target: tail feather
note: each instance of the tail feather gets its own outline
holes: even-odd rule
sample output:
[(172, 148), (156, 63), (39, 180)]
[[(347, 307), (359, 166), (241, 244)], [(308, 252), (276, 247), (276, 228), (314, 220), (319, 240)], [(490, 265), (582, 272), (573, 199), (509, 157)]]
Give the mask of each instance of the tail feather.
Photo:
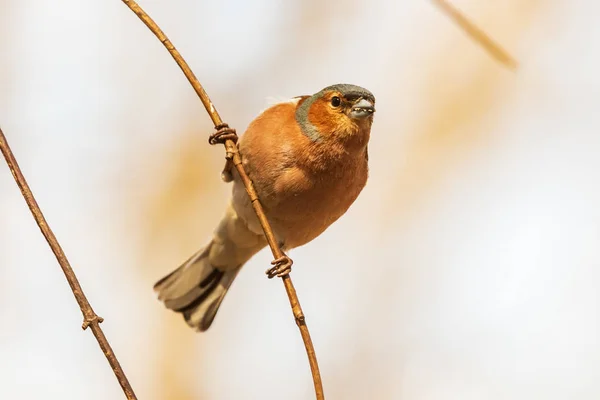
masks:
[(154, 289), (158, 294), (159, 300), (163, 301), (166, 307), (176, 312), (182, 313), (187, 324), (198, 331), (205, 331), (209, 328), (215, 317), (219, 307), (241, 266), (227, 271), (222, 271), (214, 267), (209, 261), (208, 255), (213, 242), (195, 254), (178, 268), (160, 280), (154, 285)]
[(215, 230), (212, 241), (206, 246), (191, 257), (174, 271), (160, 280), (153, 286), (158, 295), (159, 300), (163, 301), (167, 308), (182, 314), (189, 326), (199, 331), (204, 331), (208, 329), (213, 321), (220, 305), (243, 264), (266, 245), (266, 240), (261, 232), (253, 232), (244, 220), (238, 216), (231, 203), (230, 203), (223, 218)]

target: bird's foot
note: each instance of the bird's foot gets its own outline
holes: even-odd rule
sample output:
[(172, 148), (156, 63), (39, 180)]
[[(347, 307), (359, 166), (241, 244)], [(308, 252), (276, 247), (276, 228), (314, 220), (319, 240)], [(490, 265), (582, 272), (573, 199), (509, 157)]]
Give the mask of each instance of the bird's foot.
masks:
[[(209, 136), (209, 142), (211, 145), (224, 144), (226, 148), (226, 162), (222, 172), (221, 177), (224, 182), (231, 182), (233, 179), (233, 173), (232, 171), (234, 166), (233, 159), (234, 152), (238, 151), (237, 148), (238, 137), (235, 129), (229, 127), (227, 123), (222, 123), (222, 124), (215, 126), (216, 132)], [(227, 143), (228, 140), (233, 141), (233, 145)]]
[(266, 271), (266, 273), (269, 279), (276, 277), (282, 278), (290, 273), (293, 262), (287, 255), (283, 255), (270, 263), (274, 266)]
[(214, 127), (217, 131), (209, 136), (209, 142), (211, 145), (220, 144), (224, 144), (227, 140), (231, 140), (235, 143), (237, 143), (238, 137), (235, 129), (229, 127), (227, 123), (223, 123)]

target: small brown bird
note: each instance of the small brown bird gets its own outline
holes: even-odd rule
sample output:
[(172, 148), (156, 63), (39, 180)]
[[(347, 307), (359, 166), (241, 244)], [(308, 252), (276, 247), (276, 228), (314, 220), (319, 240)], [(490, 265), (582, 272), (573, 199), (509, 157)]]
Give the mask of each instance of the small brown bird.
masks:
[[(367, 149), (374, 112), (375, 99), (372, 93), (361, 87), (348, 84), (338, 84), (327, 87), (311, 96), (302, 96), (272, 106), (264, 111), (251, 123), (239, 141), (239, 150), (246, 170), (254, 185), (276, 238), (284, 251), (306, 244), (318, 236), (347, 211), (364, 187), (368, 176), (368, 154)], [(267, 244), (261, 227), (236, 169), (226, 180), (233, 180), (232, 196), (224, 216), (215, 231), (211, 241), (174, 271), (155, 284), (154, 289), (167, 308), (182, 314), (190, 327), (202, 332), (209, 328), (226, 293), (242, 266)], [(266, 272), (270, 277), (289, 274), (291, 264), (276, 260), (273, 268)]]

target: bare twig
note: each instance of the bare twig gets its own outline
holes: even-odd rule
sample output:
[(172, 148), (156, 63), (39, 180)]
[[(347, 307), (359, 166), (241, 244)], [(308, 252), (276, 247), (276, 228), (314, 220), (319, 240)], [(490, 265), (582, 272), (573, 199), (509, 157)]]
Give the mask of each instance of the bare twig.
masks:
[[(272, 230), (251, 180), (243, 167), (241, 158), (235, 142), (235, 136), (231, 136), (235, 131), (228, 128), (227, 124), (224, 124), (215, 107), (200, 83), (184, 59), (164, 33), (143, 9), (133, 0), (122, 0), (142, 21), (164, 45), (179, 66), (198, 95), (217, 130), (228, 129), (229, 135), (225, 135), (221, 138), (225, 148), (228, 160), (233, 163), (240, 176), (258, 218), (275, 259), (282, 259), (285, 255), (276, 241)], [(285, 274), (282, 278), (290, 303), (296, 323), (299, 328), (307, 352), (317, 399), (323, 400), (324, 396), (321, 378), (314, 348), (301, 306), (290, 276)], [(215, 139), (214, 135), (210, 138)]]
[(84, 317), (83, 329), (90, 327), (118, 380), (128, 400), (133, 400), (137, 399), (131, 386), (99, 324), (103, 322), (103, 318), (99, 317), (94, 311), (86, 297), (70, 264), (65, 254), (48, 224), (25, 178), (22, 173), (3, 132), (0, 128), (0, 149), (17, 184), (35, 220), (47, 242), (55, 255), (57, 260), (61, 267)]
[(518, 65), (517, 61), (506, 51), (482, 30), (476, 26), (454, 6), (445, 0), (432, 0), (435, 4), (455, 22), (475, 41), (479, 43), (491, 56), (504, 65), (511, 69), (516, 69)]

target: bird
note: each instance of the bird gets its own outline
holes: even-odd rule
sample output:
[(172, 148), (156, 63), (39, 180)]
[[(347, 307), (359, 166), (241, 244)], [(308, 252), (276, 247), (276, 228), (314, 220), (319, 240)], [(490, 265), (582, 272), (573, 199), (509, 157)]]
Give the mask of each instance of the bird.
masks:
[[(368, 147), (375, 110), (375, 96), (368, 90), (352, 84), (333, 84), (311, 95), (300, 96), (272, 105), (260, 113), (249, 125), (237, 144), (244, 168), (252, 182), (278, 244), (284, 252), (309, 243), (320, 235), (349, 209), (366, 185), (368, 176)], [(268, 244), (248, 195), (236, 169), (227, 166), (222, 174), (223, 180), (233, 182), (232, 193), (224, 213), (209, 242), (177, 268), (153, 285), (158, 298), (167, 308), (183, 315), (185, 322), (197, 332), (206, 331), (211, 325), (224, 298), (243, 265)], [(268, 278), (285, 276), (291, 271), (291, 260), (284, 254), (267, 272)]]

